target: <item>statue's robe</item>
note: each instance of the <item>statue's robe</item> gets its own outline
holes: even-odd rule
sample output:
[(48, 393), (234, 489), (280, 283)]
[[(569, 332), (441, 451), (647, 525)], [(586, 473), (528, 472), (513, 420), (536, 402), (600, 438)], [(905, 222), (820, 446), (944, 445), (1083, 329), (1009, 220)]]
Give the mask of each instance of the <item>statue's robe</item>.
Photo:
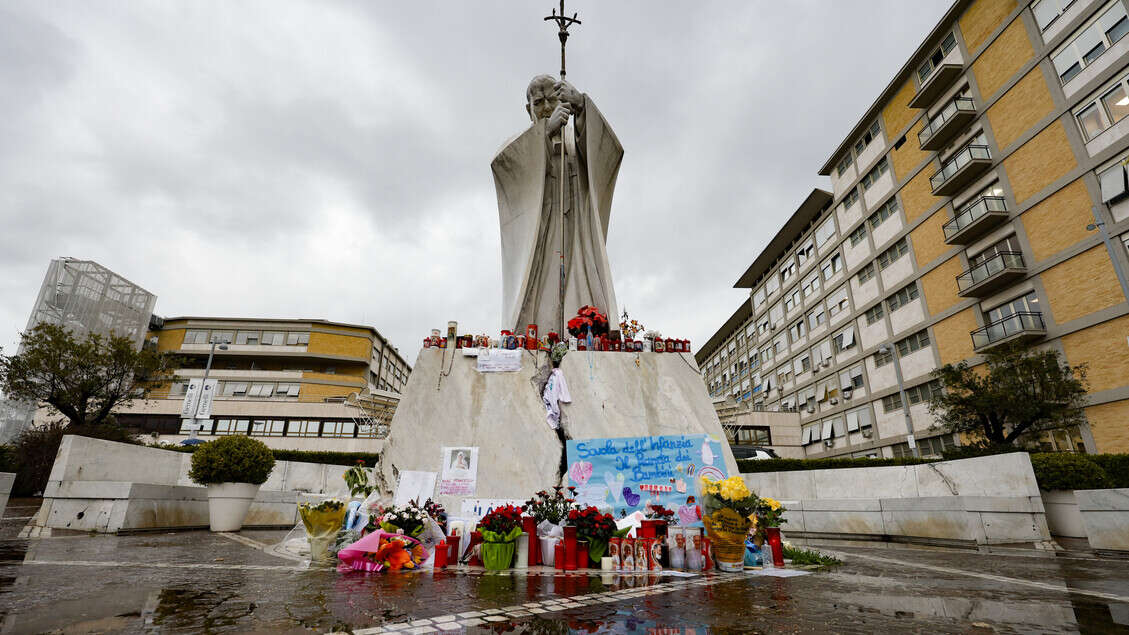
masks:
[[(527, 324), (537, 324), (542, 334), (551, 330), (562, 332), (560, 298), (561, 235), (563, 231), (565, 268), (563, 318), (566, 323), (582, 305), (593, 305), (607, 315), (612, 326), (617, 323), (617, 305), (605, 247), (613, 193), (623, 153), (621, 144), (591, 99), (586, 96), (583, 112), (574, 117), (555, 140), (547, 135), (547, 120), (540, 120), (506, 144), (493, 159), (491, 166), (496, 186), (500, 221), (503, 277), (503, 326), (521, 334)], [(561, 137), (565, 141), (567, 166), (563, 224), (560, 212)]]

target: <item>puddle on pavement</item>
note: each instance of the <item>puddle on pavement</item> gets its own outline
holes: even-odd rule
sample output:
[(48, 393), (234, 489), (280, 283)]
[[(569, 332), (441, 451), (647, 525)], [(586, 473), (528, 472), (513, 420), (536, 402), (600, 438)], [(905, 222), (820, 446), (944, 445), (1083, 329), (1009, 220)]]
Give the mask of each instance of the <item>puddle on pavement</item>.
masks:
[(28, 543), (25, 539), (18, 541), (7, 541), (0, 543), (0, 561), (22, 561), (25, 557), (28, 547)]
[(691, 624), (656, 621), (625, 610), (619, 610), (614, 615), (600, 619), (581, 619), (565, 617), (553, 617), (547, 618), (537, 617), (466, 628), (465, 633), (527, 633), (537, 635), (593, 634), (702, 635), (710, 633), (710, 628), (702, 624)]

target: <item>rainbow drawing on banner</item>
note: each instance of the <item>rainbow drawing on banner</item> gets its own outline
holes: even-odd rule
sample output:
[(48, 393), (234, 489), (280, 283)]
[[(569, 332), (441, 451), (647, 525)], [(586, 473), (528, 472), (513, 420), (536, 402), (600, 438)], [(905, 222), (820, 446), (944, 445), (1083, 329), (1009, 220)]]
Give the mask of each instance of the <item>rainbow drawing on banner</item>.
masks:
[(699, 477), (711, 481), (720, 481), (726, 478), (725, 474), (719, 468), (712, 466), (703, 466), (699, 472)]

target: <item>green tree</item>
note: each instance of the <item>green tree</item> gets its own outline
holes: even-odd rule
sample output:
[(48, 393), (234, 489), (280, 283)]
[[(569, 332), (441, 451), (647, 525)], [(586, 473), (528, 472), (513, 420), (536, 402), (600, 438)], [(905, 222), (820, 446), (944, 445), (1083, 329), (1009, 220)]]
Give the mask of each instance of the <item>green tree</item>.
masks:
[(1043, 432), (1071, 427), (1083, 423), (1086, 389), (1086, 364), (1072, 366), (1061, 360), (1058, 352), (1053, 350), (1037, 350), (1023, 344), (1013, 343), (994, 348), (987, 353), (984, 365), (972, 367), (966, 362), (948, 364), (932, 372), (944, 389), (930, 400), (930, 412), (935, 416), (937, 424), (948, 432), (967, 433), (987, 444), (998, 446), (1010, 445), (1026, 434), (1028, 438)]
[(10, 398), (52, 407), (64, 416), (73, 428), (85, 428), (111, 422), (113, 410), (127, 400), (146, 397), (155, 380), (170, 381), (173, 364), (171, 355), (145, 350), (137, 350), (132, 339), (112, 335), (108, 337), (93, 333), (80, 338), (61, 325), (42, 323), (21, 335), (23, 352), (10, 356), (0, 355), (0, 389)]

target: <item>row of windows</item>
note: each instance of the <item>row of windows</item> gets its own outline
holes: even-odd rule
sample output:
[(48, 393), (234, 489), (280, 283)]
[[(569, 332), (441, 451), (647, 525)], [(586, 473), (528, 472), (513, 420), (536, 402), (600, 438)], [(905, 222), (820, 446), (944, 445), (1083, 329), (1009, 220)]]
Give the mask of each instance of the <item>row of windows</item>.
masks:
[(876, 368), (884, 366), (893, 360), (893, 352), (896, 348), (900, 358), (929, 346), (930, 342), (927, 330), (924, 329), (907, 337), (897, 341), (893, 349), (889, 349), (884, 353), (880, 351), (874, 354), (874, 363)]
[(849, 150), (836, 167), (836, 173), (839, 178), (853, 165), (854, 158), (862, 153), (870, 143), (879, 138), (881, 131), (879, 122), (875, 120), (855, 143), (853, 148), (854, 156)]
[(309, 332), (262, 331), (203, 330), (192, 329), (185, 332), (184, 344), (208, 344), (212, 342), (242, 345), (287, 345), (291, 346), (300, 345), (307, 345), (309, 341)]
[[(905, 389), (906, 396), (911, 406), (928, 401), (934, 396), (941, 394), (942, 391), (939, 380), (934, 380)], [(887, 413), (902, 409), (902, 401), (900, 393), (895, 393), (882, 398), (884, 412)]]
[(1095, 18), (1084, 26), (1056, 53), (1051, 57), (1062, 84), (1067, 83), (1129, 32), (1129, 17), (1121, 0), (1114, 0), (1099, 12)]
[[(301, 385), (297, 383), (265, 383), (253, 382), (221, 381), (217, 383), (216, 394), (225, 397), (247, 397), (270, 398), (298, 397)], [(183, 395), (189, 382), (174, 382), (170, 389), (170, 396)]]
[(827, 441), (854, 432), (864, 431), (871, 428), (872, 422), (871, 412), (869, 408), (862, 408), (818, 422), (805, 426), (801, 433), (801, 445), (805, 446), (820, 441)]
[[(376, 434), (375, 426), (358, 426), (354, 421), (334, 420), (289, 420), (267, 419), (231, 419), (225, 418), (211, 421), (209, 426), (196, 434), (207, 436), (243, 435), (256, 436), (344, 438), (374, 438)], [(186, 420), (181, 423), (180, 434), (190, 434), (191, 421)]]
[[(952, 435), (943, 435), (924, 439), (917, 439), (916, 444), (922, 457), (941, 457), (943, 451), (958, 447)], [(913, 457), (913, 451), (905, 441), (891, 446), (892, 453), (895, 458)]]

